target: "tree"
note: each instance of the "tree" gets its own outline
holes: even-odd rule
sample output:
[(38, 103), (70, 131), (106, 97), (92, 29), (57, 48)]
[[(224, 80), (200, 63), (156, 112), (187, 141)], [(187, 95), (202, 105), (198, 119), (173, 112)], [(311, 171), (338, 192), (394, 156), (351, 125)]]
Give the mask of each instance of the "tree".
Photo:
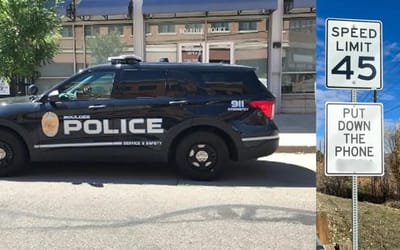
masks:
[(0, 0), (0, 60), (1, 64), (0, 71), (0, 76), (5, 77), (10, 83), (11, 94), (14, 95), (19, 91), (24, 93), (24, 81), (33, 81), (38, 74), (38, 68), (45, 64), (50, 63), (53, 58), (59, 50), (58, 40), (60, 36), (59, 32), (61, 27), (61, 18), (57, 13), (57, 7), (60, 0)]
[(115, 31), (111, 31), (108, 35), (100, 35), (95, 37), (91, 37), (87, 38), (87, 46), (90, 51), (91, 55), (91, 63), (96, 64), (107, 63), (108, 57), (112, 56), (116, 56), (120, 55), (123, 50), (124, 45), (121, 40), (119, 33)]
[(400, 130), (398, 127), (393, 137), (394, 145), (394, 146), (393, 150), (391, 154), (390, 163), (391, 171), (395, 179), (397, 186), (397, 192), (399, 196), (400, 188)]

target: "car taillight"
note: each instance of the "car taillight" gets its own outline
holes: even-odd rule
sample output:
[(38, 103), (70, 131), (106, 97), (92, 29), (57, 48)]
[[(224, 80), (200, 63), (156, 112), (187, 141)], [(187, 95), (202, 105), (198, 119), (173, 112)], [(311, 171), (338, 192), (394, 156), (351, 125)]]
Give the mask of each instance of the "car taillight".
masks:
[(272, 120), (274, 117), (274, 111), (275, 101), (273, 100), (260, 100), (256, 101), (250, 101), (250, 106), (261, 110), (265, 116)]

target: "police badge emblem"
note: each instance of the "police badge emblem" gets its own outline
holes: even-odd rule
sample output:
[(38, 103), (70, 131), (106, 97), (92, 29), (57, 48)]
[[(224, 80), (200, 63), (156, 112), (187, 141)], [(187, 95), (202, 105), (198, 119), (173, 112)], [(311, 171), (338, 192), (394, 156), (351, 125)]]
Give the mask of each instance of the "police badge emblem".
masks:
[(41, 124), (43, 133), (48, 137), (54, 137), (58, 133), (59, 125), (59, 121), (58, 117), (55, 113), (51, 112), (46, 112), (42, 117)]

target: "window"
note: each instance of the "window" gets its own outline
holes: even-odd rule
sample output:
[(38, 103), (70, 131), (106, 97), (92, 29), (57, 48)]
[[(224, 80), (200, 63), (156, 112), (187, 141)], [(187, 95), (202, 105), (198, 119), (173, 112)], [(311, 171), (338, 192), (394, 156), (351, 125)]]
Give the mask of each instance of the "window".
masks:
[(129, 98), (145, 97), (149, 97), (166, 96), (166, 83), (165, 72), (160, 70), (123, 70), (121, 74), (121, 81), (116, 86), (113, 92), (113, 97), (122, 99)]
[(98, 25), (87, 25), (89, 26), (85, 26), (85, 31), (84, 29), (85, 36), (95, 36), (99, 35), (100, 31), (100, 26)]
[(315, 78), (315, 73), (283, 73), (282, 76), (282, 93), (310, 93), (314, 92)]
[(109, 35), (113, 33), (118, 34), (116, 35), (122, 36), (123, 34), (123, 25), (109, 25), (108, 28), (108, 33)]
[(315, 18), (292, 18), (294, 19), (289, 19), (289, 31), (301, 32), (314, 33), (315, 33)]
[(180, 45), (181, 58), (182, 62), (202, 62), (203, 60), (203, 55), (204, 45), (200, 43), (201, 44), (184, 44)]
[(83, 100), (105, 98), (109, 98), (111, 94), (112, 89), (115, 75), (115, 72), (105, 71), (89, 71), (76, 76), (77, 77), (72, 78), (70, 82), (62, 86), (59, 90), (59, 95), (61, 99), (65, 101), (72, 100)]
[(239, 24), (239, 31), (257, 31), (257, 21), (240, 21)]
[(150, 23), (145, 23), (145, 34), (151, 34), (151, 28)]
[(236, 95), (242, 97), (242, 95), (256, 93), (262, 93), (267, 91), (259, 82), (257, 77), (254, 72), (250, 71), (243, 72), (237, 71), (233, 71), (215, 72), (209, 71), (211, 72), (201, 72), (198, 76), (201, 82), (201, 86), (202, 90), (208, 93), (208, 95), (216, 95), (227, 96)]
[(289, 46), (284, 48), (284, 56), (282, 59), (282, 93), (313, 93), (314, 91), (316, 63), (315, 46), (315, 17), (309, 16), (311, 17), (301, 17), (285, 18), (283, 24)]
[(165, 33), (175, 33), (175, 25), (173, 24), (159, 24), (158, 27), (158, 31), (160, 34)]
[(302, 47), (297, 48), (293, 47), (287, 47), (289, 48), (285, 48), (285, 55), (286, 55), (283, 59), (282, 64), (283, 62), (283, 71), (286, 72), (306, 72), (315, 71), (316, 67), (315, 49), (311, 49)]
[(61, 36), (64, 37), (68, 37), (66, 38), (73, 37), (73, 33), (72, 26), (68, 25), (69, 26), (62, 26), (61, 32)]
[(229, 23), (227, 22), (214, 22), (216, 23), (211, 23), (211, 32), (228, 32), (230, 30), (229, 27)]
[(184, 33), (202, 33), (203, 31), (202, 24), (200, 23), (193, 23), (189, 24), (185, 24), (185, 26)]
[(196, 94), (197, 90), (197, 88), (196, 81), (192, 75), (186, 72), (176, 71), (168, 71), (168, 78), (166, 90), (166, 95), (169, 96), (174, 97), (178, 97), (191, 96)]

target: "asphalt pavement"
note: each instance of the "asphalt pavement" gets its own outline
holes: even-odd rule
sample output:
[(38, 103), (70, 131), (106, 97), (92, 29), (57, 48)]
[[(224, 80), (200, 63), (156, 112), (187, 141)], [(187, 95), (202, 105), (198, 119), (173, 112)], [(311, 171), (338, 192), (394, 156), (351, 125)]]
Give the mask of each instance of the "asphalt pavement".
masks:
[(25, 176), (2, 178), (0, 182), (0, 249), (7, 249), (260, 249), (312, 249), (315, 245), (315, 154), (278, 153), (258, 160), (229, 164), (230, 169), (222, 180), (211, 182), (199, 182), (182, 179), (177, 176), (174, 170), (162, 164), (143, 165), (139, 164), (36, 164)]
[(221, 180), (210, 182), (200, 182), (183, 179), (177, 176), (176, 171), (165, 164), (131, 164), (45, 163), (35, 164), (23, 176), (0, 178), (0, 249), (184, 249), (314, 249), (316, 243), (315, 234), (315, 154), (311, 150), (315, 145), (315, 116), (311, 114), (304, 115), (278, 115), (276, 121), (280, 129), (281, 146), (278, 153), (255, 160), (240, 162), (227, 162), (227, 171)]

